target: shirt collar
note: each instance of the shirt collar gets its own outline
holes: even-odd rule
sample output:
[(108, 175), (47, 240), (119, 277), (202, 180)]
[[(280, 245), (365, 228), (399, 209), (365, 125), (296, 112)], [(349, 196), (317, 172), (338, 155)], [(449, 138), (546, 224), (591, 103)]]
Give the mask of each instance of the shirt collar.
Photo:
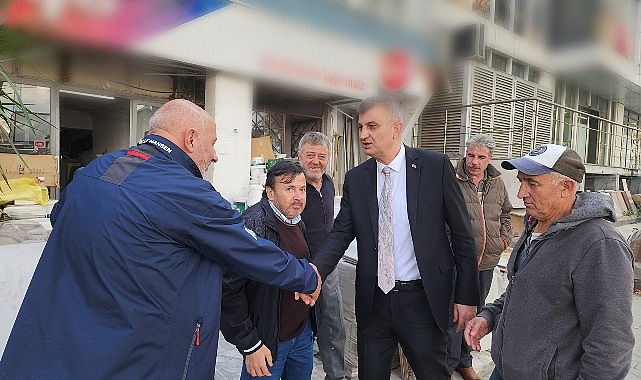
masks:
[(384, 167), (388, 166), (397, 173), (401, 171), (405, 165), (406, 161), (405, 152), (405, 148), (404, 144), (401, 144), (401, 148), (393, 160), (387, 165), (384, 164), (376, 160), (378, 173), (381, 172)]
[(288, 225), (294, 225), (298, 224), (301, 220), (301, 218), (300, 214), (293, 218), (294, 219), (289, 219), (275, 206), (271, 200), (269, 200), (269, 204), (275, 215), (284, 223)]
[(159, 151), (180, 164), (197, 177), (202, 179), (202, 174), (193, 160), (181, 149), (176, 145), (167, 139), (158, 135), (148, 134), (139, 141), (137, 145), (148, 144), (152, 145)]

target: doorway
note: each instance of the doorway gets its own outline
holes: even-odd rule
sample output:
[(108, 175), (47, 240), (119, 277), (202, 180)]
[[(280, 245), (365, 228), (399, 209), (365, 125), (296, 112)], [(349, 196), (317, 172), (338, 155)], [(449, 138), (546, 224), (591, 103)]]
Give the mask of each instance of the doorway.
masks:
[[(597, 117), (599, 117), (599, 111), (597, 110), (585, 107), (579, 107), (580, 111), (587, 113), (591, 116), (579, 115), (579, 126), (583, 128), (587, 129), (587, 143), (585, 161), (592, 164), (597, 164), (597, 156), (600, 132), (600, 123)], [(585, 141), (579, 142), (576, 147), (586, 146)], [(594, 116), (596, 117), (589, 117)]]
[(130, 134), (130, 140), (129, 145), (132, 146), (137, 144), (149, 131), (149, 120), (154, 113), (164, 104), (160, 102), (152, 102), (132, 100), (131, 110), (132, 114), (131, 116), (132, 124)]
[(108, 152), (128, 147), (130, 138), (130, 100), (127, 99), (81, 92), (61, 90), (59, 98), (60, 114), (60, 191), (71, 181), (75, 170), (86, 165), (97, 157)]

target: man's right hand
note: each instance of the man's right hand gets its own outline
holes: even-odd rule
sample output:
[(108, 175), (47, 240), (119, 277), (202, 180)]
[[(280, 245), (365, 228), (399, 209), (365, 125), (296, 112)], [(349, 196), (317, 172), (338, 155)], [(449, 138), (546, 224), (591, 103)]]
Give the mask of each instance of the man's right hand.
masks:
[(263, 345), (255, 352), (249, 355), (245, 355), (245, 364), (247, 371), (250, 375), (255, 377), (266, 376), (272, 376), (267, 367), (268, 366), (273, 366), (271, 352), (267, 346)]
[(319, 296), (321, 290), (322, 282), (321, 277), (318, 271), (316, 266), (310, 262), (309, 264), (314, 270), (316, 272), (318, 281), (316, 290), (312, 294), (307, 294), (295, 292), (295, 298), (296, 300), (300, 299), (308, 305), (313, 306), (317, 300)]
[(467, 343), (472, 349), (479, 351), (481, 348), (480, 342), (481, 338), (489, 333), (489, 325), (486, 319), (480, 317), (476, 317), (467, 322), (465, 329), (464, 336)]

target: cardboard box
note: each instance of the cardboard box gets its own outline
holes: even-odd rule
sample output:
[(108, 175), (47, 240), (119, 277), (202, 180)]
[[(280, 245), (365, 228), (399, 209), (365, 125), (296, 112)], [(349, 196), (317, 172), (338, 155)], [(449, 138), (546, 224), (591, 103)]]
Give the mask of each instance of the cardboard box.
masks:
[(263, 157), (265, 164), (268, 160), (276, 158), (275, 157), (270, 136), (264, 136), (260, 137), (251, 139), (251, 157)]
[(21, 178), (26, 177), (30, 178), (39, 177), (44, 177), (44, 185), (55, 187), (59, 185), (59, 180), (58, 161), (56, 156), (50, 155), (31, 155), (23, 154), (19, 156), (15, 154), (4, 153), (0, 153), (0, 165), (7, 178)]
[(524, 230), (524, 224), (523, 220), (525, 213), (525, 208), (520, 209), (513, 209), (510, 213), (512, 229), (513, 236), (516, 238), (522, 234)]
[(618, 191), (606, 191), (606, 193), (610, 195), (612, 197), (617, 214), (620, 217), (624, 215), (624, 213), (628, 213), (631, 212), (628, 208), (623, 197), (622, 192)]

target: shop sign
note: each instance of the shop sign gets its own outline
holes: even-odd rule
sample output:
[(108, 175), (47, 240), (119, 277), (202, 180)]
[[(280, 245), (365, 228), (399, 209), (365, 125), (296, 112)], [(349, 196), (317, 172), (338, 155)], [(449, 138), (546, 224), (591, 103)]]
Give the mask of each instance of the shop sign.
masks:
[(403, 89), (408, 84), (413, 72), (413, 65), (411, 57), (407, 51), (401, 50), (391, 50), (383, 53), (381, 57), (381, 81), (384, 88), (391, 91), (398, 91)]
[(3, 20), (3, 25), (10, 28), (19, 28), (68, 41), (104, 47), (117, 48), (125, 47), (142, 38), (194, 19), (228, 5), (230, 1), (222, 0), (140, 0), (134, 1), (116, 0), (8, 0), (0, 11), (0, 16)]

